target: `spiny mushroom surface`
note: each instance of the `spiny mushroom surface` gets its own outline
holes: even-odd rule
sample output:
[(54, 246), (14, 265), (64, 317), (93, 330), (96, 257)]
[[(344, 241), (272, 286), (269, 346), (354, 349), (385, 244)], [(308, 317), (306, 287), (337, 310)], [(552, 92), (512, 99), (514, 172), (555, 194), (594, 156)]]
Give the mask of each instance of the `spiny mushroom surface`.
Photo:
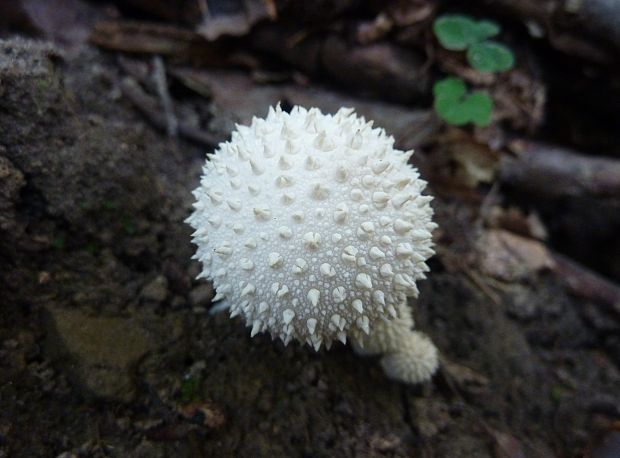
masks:
[(200, 276), (212, 279), (217, 292), (215, 300), (223, 300), (233, 316), (243, 315), (253, 335), (266, 331), (288, 343), (293, 339), (307, 343), (318, 351), (322, 343), (329, 347), (335, 338), (345, 343), (348, 335), (361, 344), (373, 339), (373, 332), (385, 337), (390, 320), (402, 327), (403, 320), (412, 324), (405, 297), (418, 295), (416, 283), (429, 270), (425, 262), (433, 253), (431, 231), (437, 226), (432, 221), (431, 197), (421, 194), (426, 184), (407, 162), (412, 153), (393, 149), (394, 139), (348, 109), (342, 108), (333, 116), (314, 108), (307, 110), (296, 105), (288, 114), (278, 107), (270, 109), (266, 119), (253, 118), (250, 126), (237, 126), (230, 141), (222, 144), (206, 161), (200, 186), (195, 191), (194, 213), (186, 221), (194, 228), (193, 241), (198, 247), (195, 257), (204, 265)]

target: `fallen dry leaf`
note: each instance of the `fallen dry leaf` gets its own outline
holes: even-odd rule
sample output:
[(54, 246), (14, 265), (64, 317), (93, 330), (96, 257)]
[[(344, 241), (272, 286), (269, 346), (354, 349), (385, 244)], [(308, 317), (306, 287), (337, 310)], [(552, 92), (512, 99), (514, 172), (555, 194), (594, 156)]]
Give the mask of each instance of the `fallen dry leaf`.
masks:
[[(274, 20), (277, 18), (277, 10), (273, 0), (244, 0), (240, 2), (220, 1), (205, 2), (206, 7), (203, 13), (203, 19), (201, 24), (197, 28), (198, 33), (210, 41), (216, 40), (222, 36), (243, 36), (250, 32), (253, 26), (260, 21), (267, 19)], [(231, 8), (231, 4), (236, 6), (236, 9)]]
[(388, 7), (386, 13), (392, 20), (396, 26), (401, 27), (410, 26), (428, 20), (432, 15), (437, 7), (437, 5), (427, 0), (407, 0), (390, 3)]
[(385, 14), (381, 12), (373, 21), (367, 22), (362, 22), (357, 29), (357, 41), (362, 44), (366, 44), (374, 42), (380, 39), (390, 32), (393, 26), (392, 20)]
[(439, 140), (441, 144), (442, 154), (452, 162), (452, 179), (470, 188), (474, 188), (483, 183), (488, 184), (494, 181), (496, 174), (499, 169), (499, 154), (486, 145), (476, 141), (469, 133), (461, 129), (453, 128), (446, 131)]
[(495, 441), (495, 450), (494, 450), (496, 458), (526, 458), (526, 457), (521, 444), (513, 435), (490, 429), (489, 432), (493, 437)]
[(478, 241), (477, 245), (480, 258), (480, 265), (482, 272), (492, 277), (511, 282), (522, 280), (544, 269), (551, 269), (555, 264), (553, 259), (546, 246), (541, 242), (523, 237), (501, 229), (492, 229), (485, 232)]
[(491, 227), (495, 229), (503, 229), (522, 236), (543, 241), (548, 238), (548, 233), (544, 224), (536, 212), (532, 212), (526, 215), (522, 210), (516, 207), (503, 208), (498, 205), (490, 209), (486, 223)]
[(179, 410), (181, 414), (185, 418), (203, 426), (206, 426), (210, 428), (219, 428), (225, 424), (226, 419), (222, 410), (217, 406), (208, 402), (201, 402), (199, 403), (192, 403), (183, 407)]
[(459, 388), (468, 389), (474, 388), (479, 389), (488, 386), (489, 380), (482, 375), (467, 367), (448, 360), (444, 357), (441, 358), (441, 366), (443, 371), (451, 380), (457, 384)]

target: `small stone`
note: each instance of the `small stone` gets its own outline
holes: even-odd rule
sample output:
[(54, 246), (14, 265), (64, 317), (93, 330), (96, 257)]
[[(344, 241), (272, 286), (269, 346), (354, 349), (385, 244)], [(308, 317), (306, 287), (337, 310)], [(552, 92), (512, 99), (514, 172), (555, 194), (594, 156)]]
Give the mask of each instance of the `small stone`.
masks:
[(213, 285), (209, 282), (210, 283), (201, 284), (195, 287), (190, 291), (189, 296), (189, 302), (192, 307), (203, 306), (208, 306), (211, 302), (214, 296)]
[(54, 356), (60, 357), (60, 361), (67, 361), (66, 369), (72, 378), (91, 395), (112, 400), (127, 402), (133, 399), (135, 392), (135, 387), (132, 375), (132, 369), (145, 354), (155, 346), (146, 330), (139, 323), (127, 318), (98, 316), (93, 316), (80, 309), (49, 307), (46, 318), (47, 338), (44, 344), (44, 351)]
[(142, 299), (159, 303), (163, 302), (167, 298), (168, 294), (168, 281), (165, 276), (159, 275), (152, 280), (152, 281), (145, 285), (141, 292), (140, 296)]

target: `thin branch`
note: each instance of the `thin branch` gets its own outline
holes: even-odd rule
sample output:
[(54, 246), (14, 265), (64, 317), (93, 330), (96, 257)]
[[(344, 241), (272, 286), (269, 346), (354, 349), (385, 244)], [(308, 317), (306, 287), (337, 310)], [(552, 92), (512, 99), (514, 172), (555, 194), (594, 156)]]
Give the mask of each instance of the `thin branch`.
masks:
[(503, 157), (500, 168), (500, 178), (502, 182), (515, 187), (527, 193), (556, 197), (563, 196), (587, 196), (607, 198), (620, 198), (620, 160), (604, 157), (588, 156), (566, 149), (537, 142), (517, 141), (510, 145), (515, 153), (514, 157)]
[(161, 56), (157, 55), (153, 57), (153, 67), (154, 65), (153, 76), (154, 82), (163, 107), (166, 119), (166, 127), (167, 133), (170, 138), (176, 137), (178, 133), (178, 121), (174, 112), (173, 102), (168, 89), (165, 65)]
[(553, 270), (565, 284), (569, 292), (576, 296), (582, 297), (596, 302), (605, 307), (606, 310), (620, 317), (620, 286), (601, 276), (595, 272), (562, 255), (556, 253), (552, 253), (555, 263)]
[[(127, 77), (120, 82), (120, 88), (123, 94), (148, 120), (151, 124), (162, 131), (166, 131), (168, 124), (166, 117), (161, 111), (156, 101), (144, 92), (133, 78)], [(195, 128), (180, 121), (178, 125), (178, 131), (181, 136), (196, 143), (210, 147), (217, 145), (221, 140), (213, 135)]]

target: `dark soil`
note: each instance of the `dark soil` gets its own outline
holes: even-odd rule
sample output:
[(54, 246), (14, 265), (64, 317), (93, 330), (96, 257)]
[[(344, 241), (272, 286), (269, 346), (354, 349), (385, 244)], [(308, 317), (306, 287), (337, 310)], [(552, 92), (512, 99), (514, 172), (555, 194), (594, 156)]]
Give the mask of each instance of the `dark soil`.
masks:
[[(284, 346), (261, 335), (252, 339), (240, 320), (208, 313), (213, 292), (206, 282), (194, 280), (200, 266), (191, 261), (190, 228), (185, 224), (207, 147), (157, 132), (121, 92), (123, 74), (116, 58), (89, 45), (67, 54), (52, 44), (16, 39), (0, 43), (0, 457), (200, 457), (411, 457), (566, 457), (583, 455), (620, 417), (620, 320), (597, 302), (570, 295), (561, 279), (547, 269), (529, 268), (501, 279), (476, 265), (493, 249), (480, 243), (488, 230), (480, 201), (467, 194), (447, 194), (440, 174), (431, 173), (431, 193), (436, 193), (438, 255), (413, 310), (419, 327), (430, 335), (442, 353), (443, 367), (430, 383), (411, 387), (387, 380), (374, 358), (360, 358), (342, 344), (317, 354), (299, 345)], [(372, 99), (359, 98), (317, 85), (305, 87), (294, 84), (258, 85), (238, 70), (203, 70), (212, 94), (203, 99), (174, 86), (180, 112), (198, 113), (205, 131), (222, 140), (235, 122), (265, 113), (267, 106), (281, 100), (332, 110), (339, 105), (353, 105), (396, 136), (400, 146), (423, 144), (438, 131), (437, 121), (422, 112)], [(436, 166), (430, 148), (416, 159), (423, 172)]]

